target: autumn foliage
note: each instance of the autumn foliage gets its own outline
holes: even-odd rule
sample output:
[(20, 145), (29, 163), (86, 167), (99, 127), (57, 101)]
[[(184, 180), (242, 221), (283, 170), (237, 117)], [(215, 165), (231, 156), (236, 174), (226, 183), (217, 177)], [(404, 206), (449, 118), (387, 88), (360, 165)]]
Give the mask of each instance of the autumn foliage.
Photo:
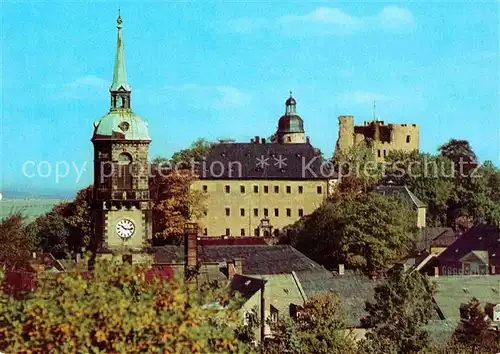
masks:
[(210, 291), (192, 291), (179, 279), (163, 281), (157, 279), (146, 281), (144, 275), (144, 270), (135, 266), (112, 261), (98, 261), (92, 275), (83, 276), (77, 273), (49, 277), (40, 280), (40, 285), (33, 294), (20, 301), (3, 295), (0, 305), (0, 351), (22, 353), (175, 353), (244, 352), (243, 345), (235, 338), (234, 325), (239, 321), (237, 313), (230, 306), (222, 310), (216, 306), (207, 306), (217, 301), (217, 295)]

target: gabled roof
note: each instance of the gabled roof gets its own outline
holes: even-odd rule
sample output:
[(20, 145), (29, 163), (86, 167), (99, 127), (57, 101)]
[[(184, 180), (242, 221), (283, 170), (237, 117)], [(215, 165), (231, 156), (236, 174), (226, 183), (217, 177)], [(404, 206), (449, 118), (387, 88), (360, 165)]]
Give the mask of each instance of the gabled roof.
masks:
[(362, 275), (341, 275), (335, 276), (326, 270), (321, 272), (317, 271), (302, 271), (296, 272), (303, 289), (307, 297), (320, 293), (333, 292), (338, 295), (344, 310), (347, 316), (347, 325), (358, 328), (361, 324), (361, 319), (369, 315), (365, 310), (365, 305), (367, 301), (374, 302), (374, 290), (376, 286), (380, 284), (380, 281), (370, 279)]
[(395, 198), (406, 200), (412, 203), (416, 208), (422, 208), (426, 206), (424, 203), (405, 186), (384, 185), (380, 185), (375, 187), (374, 192), (378, 194), (383, 195), (389, 196)]
[(323, 156), (309, 143), (293, 143), (289, 144), (269, 143), (222, 143), (213, 146), (204, 160), (199, 162), (197, 173), (200, 179), (293, 179), (297, 180), (306, 179), (325, 179), (336, 178), (330, 165), (325, 163), (322, 170)]
[(203, 246), (216, 245), (267, 245), (265, 239), (261, 237), (252, 237), (248, 236), (238, 237), (223, 237), (217, 236), (219, 237), (203, 237), (199, 238), (198, 243)]
[(487, 251), (489, 256), (488, 263), (493, 265), (500, 266), (500, 228), (494, 225), (481, 224), (474, 226), (461, 235), (460, 237), (438, 256), (440, 264), (459, 262), (461, 258), (473, 251)]
[(416, 243), (416, 247), (418, 251), (428, 250), (431, 247), (446, 247), (452, 244), (459, 236), (452, 228), (448, 227), (425, 227), (420, 229), (419, 237)]
[(461, 262), (468, 261), (479, 261), (483, 264), (487, 265), (489, 257), (488, 256), (488, 252), (486, 251), (472, 251), (460, 259)]
[[(201, 262), (209, 263), (220, 262), (230, 262), (238, 258), (243, 259), (243, 274), (248, 275), (266, 275), (291, 273), (292, 271), (311, 270), (324, 270), (323, 267), (289, 245), (225, 245), (221, 246), (217, 245), (202, 246), (198, 245), (198, 254)], [(177, 246), (154, 247), (155, 255), (155, 262), (158, 264), (180, 263), (184, 261), (183, 249)]]

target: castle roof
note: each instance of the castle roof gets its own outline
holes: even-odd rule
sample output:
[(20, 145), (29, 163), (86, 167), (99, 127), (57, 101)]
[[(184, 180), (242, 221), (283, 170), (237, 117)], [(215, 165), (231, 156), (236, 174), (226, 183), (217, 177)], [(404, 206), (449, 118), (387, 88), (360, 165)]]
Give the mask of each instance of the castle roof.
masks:
[(130, 111), (124, 110), (112, 110), (99, 120), (94, 123), (94, 134), (92, 140), (123, 140), (146, 141), (151, 141), (148, 131), (148, 123), (143, 119)]
[(279, 179), (283, 180), (320, 179), (327, 179), (336, 178), (331, 164), (325, 161), (320, 152), (309, 143), (280, 144), (276, 143), (222, 143), (214, 146), (205, 158), (198, 166), (198, 175), (200, 179)]

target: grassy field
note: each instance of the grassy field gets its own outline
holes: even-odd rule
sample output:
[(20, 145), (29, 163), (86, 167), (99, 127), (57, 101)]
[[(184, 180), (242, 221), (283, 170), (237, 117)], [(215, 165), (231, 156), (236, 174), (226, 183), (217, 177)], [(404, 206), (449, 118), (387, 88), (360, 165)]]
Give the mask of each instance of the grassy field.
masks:
[(20, 212), (30, 221), (34, 220), (37, 217), (46, 213), (50, 211), (54, 205), (58, 204), (64, 201), (60, 199), (2, 199), (0, 202), (0, 220), (12, 213)]

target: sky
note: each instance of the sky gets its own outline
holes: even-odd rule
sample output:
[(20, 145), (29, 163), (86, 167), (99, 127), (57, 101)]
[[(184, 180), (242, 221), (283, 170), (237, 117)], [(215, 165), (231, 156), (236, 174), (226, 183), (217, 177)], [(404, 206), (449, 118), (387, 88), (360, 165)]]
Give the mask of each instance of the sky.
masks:
[(116, 10), (121, 7), (127, 73), (132, 90), (131, 106), (134, 112), (148, 121), (151, 136), (150, 157), (169, 156), (201, 137), (214, 141), (219, 138), (232, 138), (238, 141), (248, 141), (255, 136), (268, 137), (275, 132), (278, 120), (285, 110), (284, 103), (292, 89), (309, 140), (328, 157), (333, 153), (338, 134), (338, 115), (354, 115), (357, 125), (373, 118), (373, 102), (376, 101), (376, 117), (391, 123), (414, 123), (420, 125), (420, 151), (433, 153), (450, 138), (467, 139), (481, 161), (490, 160), (500, 167), (499, 56), (499, 2), (330, 2), (238, 1), (194, 3), (182, 2), (54, 2), (2, 2), (1, 41), (1, 190), (16, 189), (76, 190), (92, 183), (93, 147), (91, 141), (93, 123), (109, 111), (109, 94), (116, 48)]

